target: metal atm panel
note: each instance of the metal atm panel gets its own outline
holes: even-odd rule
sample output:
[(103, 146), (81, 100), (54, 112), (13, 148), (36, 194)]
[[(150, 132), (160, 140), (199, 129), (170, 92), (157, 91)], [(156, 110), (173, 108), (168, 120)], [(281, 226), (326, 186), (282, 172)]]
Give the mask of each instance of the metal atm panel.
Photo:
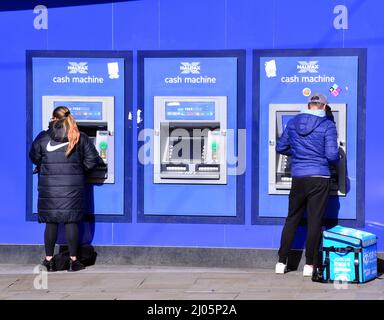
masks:
[[(269, 127), (268, 160), (268, 194), (289, 194), (291, 188), (291, 184), (290, 157), (276, 153), (276, 144), (289, 120), (299, 113), (304, 109), (308, 107), (304, 104), (269, 104)], [(338, 136), (338, 145), (344, 155), (342, 157), (337, 167), (331, 167), (331, 189), (330, 194), (342, 196), (346, 196), (346, 108), (346, 104), (333, 104), (329, 105), (332, 112), (332, 118), (336, 125)]]
[(79, 130), (87, 134), (95, 146), (101, 157), (107, 166), (107, 170), (104, 168), (97, 168), (91, 172), (87, 180), (88, 183), (114, 183), (114, 168), (115, 164), (114, 153), (114, 96), (42, 96), (42, 120), (43, 130), (47, 130), (54, 108), (62, 105), (68, 107), (78, 126)]
[(186, 184), (227, 184), (227, 96), (154, 96), (154, 183), (159, 184), (165, 183)]

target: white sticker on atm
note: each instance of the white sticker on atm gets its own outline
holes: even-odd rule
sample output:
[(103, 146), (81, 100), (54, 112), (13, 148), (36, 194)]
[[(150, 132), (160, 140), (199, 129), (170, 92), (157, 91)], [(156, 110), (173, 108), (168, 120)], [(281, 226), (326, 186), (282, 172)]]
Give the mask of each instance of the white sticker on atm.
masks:
[(119, 77), (119, 67), (118, 62), (109, 62), (111, 63), (107, 63), (108, 72), (110, 80), (111, 79), (118, 79)]
[(275, 60), (265, 61), (265, 68), (266, 76), (269, 78), (278, 76), (277, 75), (277, 71), (276, 62)]

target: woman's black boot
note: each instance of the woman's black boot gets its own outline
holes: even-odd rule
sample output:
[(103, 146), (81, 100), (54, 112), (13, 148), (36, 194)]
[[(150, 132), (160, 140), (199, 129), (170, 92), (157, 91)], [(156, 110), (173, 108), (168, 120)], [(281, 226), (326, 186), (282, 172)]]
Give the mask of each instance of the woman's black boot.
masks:
[(68, 272), (72, 272), (79, 271), (85, 269), (85, 267), (78, 259), (74, 260), (70, 259)]
[(48, 272), (52, 272), (56, 271), (56, 268), (54, 263), (54, 259), (52, 257), (52, 259), (48, 261), (47, 259), (44, 259), (43, 263), (42, 261), (42, 266), (44, 266), (47, 270)]

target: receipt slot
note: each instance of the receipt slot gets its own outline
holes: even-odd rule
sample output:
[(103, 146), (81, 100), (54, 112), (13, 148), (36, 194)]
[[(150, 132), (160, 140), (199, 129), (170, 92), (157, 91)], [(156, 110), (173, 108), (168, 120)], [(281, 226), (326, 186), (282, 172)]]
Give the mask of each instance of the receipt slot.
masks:
[(183, 97), (175, 96), (155, 96), (154, 101), (154, 184), (227, 184), (227, 98), (223, 96), (206, 97), (206, 96)]
[(94, 144), (100, 155), (107, 167), (101, 166), (96, 168), (87, 175), (87, 182), (99, 184), (106, 183), (114, 183), (114, 132), (114, 96), (43, 96), (42, 107), (42, 122), (45, 127), (44, 130), (48, 129), (48, 125), (54, 109), (59, 106), (65, 106), (69, 109), (77, 124), (80, 131), (85, 132)]
[[(291, 187), (291, 161), (290, 157), (276, 153), (276, 144), (283, 132), (289, 120), (299, 113), (303, 109), (308, 107), (306, 105), (296, 104), (269, 104), (269, 123), (268, 164), (268, 190), (269, 194), (289, 194)], [(346, 196), (346, 104), (332, 104), (330, 106), (332, 113), (332, 119), (335, 123), (338, 134), (338, 143), (343, 155), (337, 167), (331, 165), (331, 194), (342, 196)]]

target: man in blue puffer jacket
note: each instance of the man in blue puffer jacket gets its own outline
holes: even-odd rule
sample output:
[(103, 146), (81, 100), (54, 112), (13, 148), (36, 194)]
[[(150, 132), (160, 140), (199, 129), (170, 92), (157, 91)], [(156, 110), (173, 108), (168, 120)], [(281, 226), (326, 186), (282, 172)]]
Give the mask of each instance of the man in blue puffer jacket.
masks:
[(277, 152), (291, 157), (292, 186), (289, 196), (289, 210), (282, 233), (279, 253), (279, 261), (276, 265), (275, 272), (280, 275), (286, 272), (287, 259), (297, 228), (306, 208), (308, 215), (308, 229), (305, 254), (306, 262), (303, 272), (303, 276), (312, 276), (312, 280), (319, 276), (318, 267), (319, 267), (318, 254), (321, 238), (322, 219), (326, 209), (330, 190), (330, 164), (336, 165), (340, 158), (337, 140), (337, 133), (335, 123), (326, 117), (327, 98), (322, 94), (315, 94), (310, 100), (306, 109), (289, 121), (276, 147)]

